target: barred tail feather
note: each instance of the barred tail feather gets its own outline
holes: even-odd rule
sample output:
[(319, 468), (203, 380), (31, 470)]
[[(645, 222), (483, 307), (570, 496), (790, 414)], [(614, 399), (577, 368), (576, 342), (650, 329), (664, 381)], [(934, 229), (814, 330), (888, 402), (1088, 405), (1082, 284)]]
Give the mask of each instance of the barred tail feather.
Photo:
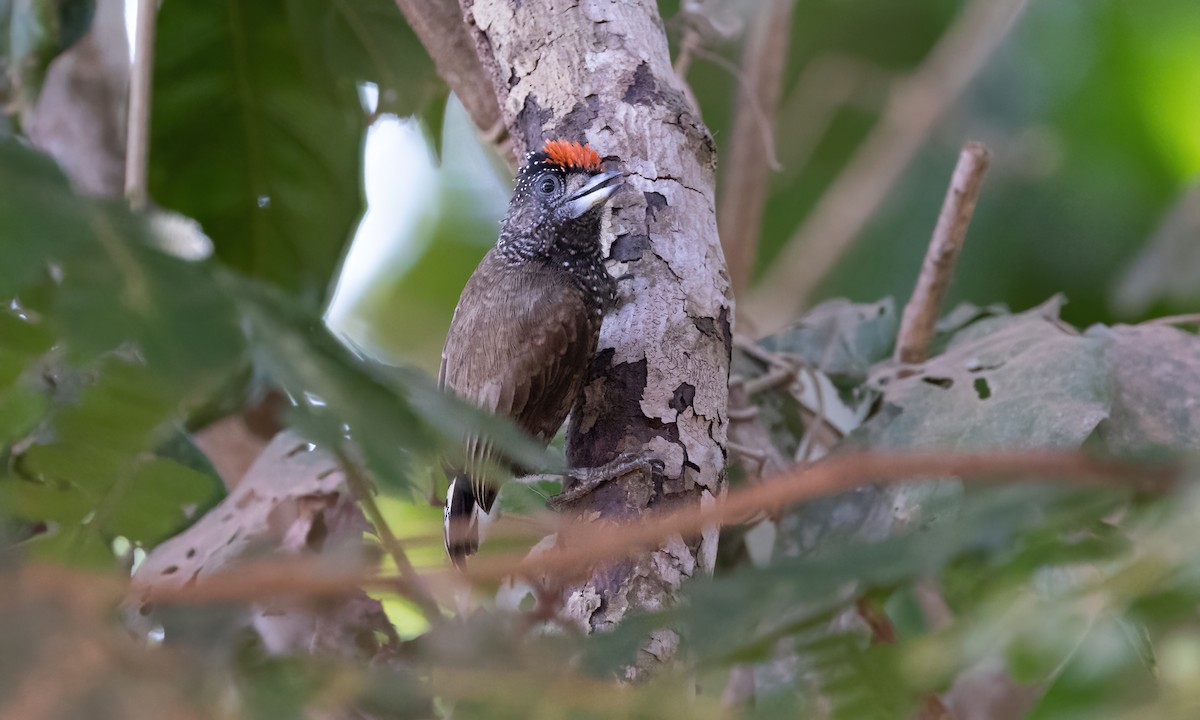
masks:
[(471, 481), (467, 475), (459, 473), (452, 476), (447, 492), (444, 514), (444, 537), (446, 550), (454, 566), (460, 570), (465, 570), (467, 557), (477, 551), (479, 543), (477, 508)]

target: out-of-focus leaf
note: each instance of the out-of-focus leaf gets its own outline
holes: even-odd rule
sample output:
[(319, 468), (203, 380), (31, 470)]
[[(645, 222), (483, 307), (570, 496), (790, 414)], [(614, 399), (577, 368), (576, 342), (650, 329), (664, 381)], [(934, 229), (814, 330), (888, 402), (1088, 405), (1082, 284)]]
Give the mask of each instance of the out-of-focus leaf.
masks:
[(129, 484), (108, 520), (108, 530), (131, 541), (152, 545), (173, 534), (187, 525), (202, 508), (213, 505), (214, 495), (211, 477), (170, 460), (156, 459), (141, 463), (133, 472)]
[(854, 386), (863, 383), (873, 365), (889, 356), (895, 341), (898, 323), (893, 301), (889, 298), (868, 305), (843, 300), (831, 300), (811, 310), (794, 326), (763, 340), (761, 344), (769, 350), (797, 355), (826, 374), (840, 386)]
[[(230, 300), (220, 294), (207, 268), (159, 252), (150, 224), (121, 205), (78, 197), (50, 161), (25, 147), (8, 142), (0, 146), (0, 223), (7, 230), (6, 242), (0, 245), (0, 295), (19, 298), (12, 319), (19, 323), (0, 338), (0, 357), (20, 359), (7, 374), (20, 373), (13, 386), (0, 394), (15, 409), (5, 439), (30, 435), (13, 464), (12, 491), (23, 516), (31, 520), (54, 519), (66, 524), (53, 536), (35, 539), (39, 553), (65, 560), (98, 559), (116, 532), (111, 523), (121, 513), (120, 532), (138, 539), (159, 538), (185, 521), (185, 508), (198, 509), (211, 502), (220, 488), (207, 476), (179, 467), (174, 479), (185, 475), (196, 483), (185, 492), (142, 492), (127, 504), (125, 496), (143, 480), (167, 482), (161, 475), (138, 475), (147, 462), (162, 468), (153, 452), (177, 432), (189, 412), (205, 403), (240, 366), (243, 343)], [(52, 334), (58, 349), (46, 356), (47, 339), (38, 335)], [(62, 502), (63, 513), (44, 506), (55, 496)], [(84, 503), (90, 503), (92, 511), (79, 514)]]
[(1158, 229), (1121, 278), (1115, 290), (1113, 303), (1117, 311), (1124, 316), (1141, 316), (1152, 307), (1165, 307), (1178, 312), (1191, 312), (1200, 306), (1200, 183), (1185, 193), (1169, 211)]
[(337, 341), (319, 319), (290, 304), (266, 288), (227, 277), (227, 287), (240, 298), (262, 369), (295, 400), (299, 426), (315, 441), (329, 448), (339, 447), (348, 434), (362, 450), (368, 465), (383, 484), (405, 493), (421, 493), (412, 476), (412, 460), (420, 456), (432, 461), (440, 452), (452, 457), (463, 450), (466, 435), (479, 432), (493, 438), (498, 449), (535, 468), (545, 465), (542, 454), (530, 441), (523, 441), (515, 429), (437, 390), (431, 379), (416, 371), (372, 363)]
[(394, 0), (337, 0), (330, 2), (315, 0), (287, 0), (287, 20), (302, 47), (310, 48), (304, 59), (311, 64), (313, 72), (329, 74), (336, 84), (353, 86), (360, 82), (373, 82), (378, 90), (377, 111), (404, 116), (420, 113), (441, 91), (444, 86), (422, 45), (408, 26)]
[(1080, 720), (1102, 716), (1116, 716), (1150, 699), (1154, 691), (1152, 673), (1143, 664), (1134, 647), (1115, 619), (1101, 618), (1080, 637), (1080, 644), (1069, 661), (1055, 676), (1045, 695), (1029, 715), (1032, 720)]
[(864, 425), (858, 436), (868, 447), (880, 449), (965, 449), (1080, 446), (1109, 415), (1112, 400), (1109, 368), (1103, 357), (1104, 342), (1089, 336), (1083, 336), (1046, 317), (1042, 307), (1019, 315), (978, 321), (954, 338), (945, 353), (926, 362), (914, 375), (875, 378), (884, 393), (885, 410)]
[(1123, 454), (1143, 453), (1153, 449), (1168, 449), (1177, 453), (1200, 451), (1200, 337), (1168, 326), (1144, 325), (1140, 326), (1092, 327), (1084, 335), (1104, 343), (1103, 357), (1112, 372), (1113, 393), (1110, 419), (1100, 425), (1099, 436), (1110, 451)]
[(158, 21), (151, 142), (150, 192), (158, 202), (199, 221), (215, 244), (217, 258), (245, 273), (270, 280), (298, 294), (311, 308), (317, 306), (362, 206), (359, 157), (364, 118), (354, 83), (349, 79), (339, 82), (325, 72), (313, 72), (313, 39), (296, 33), (286, 21), (289, 0), (237, 1), (215, 5), (197, 0), (179, 0), (164, 4)]

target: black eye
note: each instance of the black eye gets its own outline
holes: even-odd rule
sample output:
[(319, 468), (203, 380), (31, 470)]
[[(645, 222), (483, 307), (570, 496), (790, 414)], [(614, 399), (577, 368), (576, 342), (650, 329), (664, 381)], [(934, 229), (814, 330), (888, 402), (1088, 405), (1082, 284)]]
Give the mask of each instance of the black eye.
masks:
[(552, 196), (558, 192), (561, 187), (561, 181), (557, 176), (548, 173), (541, 176), (537, 181), (537, 187), (541, 195), (546, 196)]

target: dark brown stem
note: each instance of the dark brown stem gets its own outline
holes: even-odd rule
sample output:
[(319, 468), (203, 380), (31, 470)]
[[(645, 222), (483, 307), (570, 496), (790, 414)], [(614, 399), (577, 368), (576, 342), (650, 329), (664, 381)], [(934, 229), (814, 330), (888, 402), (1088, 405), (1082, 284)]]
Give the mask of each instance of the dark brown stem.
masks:
[(938, 316), (977, 203), (989, 160), (988, 150), (980, 143), (971, 141), (965, 145), (960, 154), (913, 293), (904, 310), (894, 356), (897, 362), (909, 364), (921, 363), (927, 359)]

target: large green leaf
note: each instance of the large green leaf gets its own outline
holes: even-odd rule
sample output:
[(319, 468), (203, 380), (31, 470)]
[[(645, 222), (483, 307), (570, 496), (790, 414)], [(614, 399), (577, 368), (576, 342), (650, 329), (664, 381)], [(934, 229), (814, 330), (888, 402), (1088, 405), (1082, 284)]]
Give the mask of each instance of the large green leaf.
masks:
[(295, 306), (271, 289), (227, 275), (224, 284), (228, 292), (239, 299), (260, 369), (294, 400), (293, 420), (310, 439), (330, 449), (339, 448), (347, 437), (354, 440), (372, 471), (383, 484), (402, 491), (420, 493), (413, 470), (413, 460), (435, 461), (440, 453), (449, 459), (462, 452), (467, 435), (486, 435), (503, 455), (527, 467), (540, 468), (547, 464), (540, 449), (508, 423), (481, 412), (438, 390), (431, 379), (415, 370), (378, 364), (337, 341), (317, 316)]
[(9, 414), (4, 427), (5, 457), (13, 477), (4, 483), (4, 494), (16, 512), (27, 519), (58, 521), (58, 534), (39, 540), (36, 547), (61, 559), (101, 558), (99, 551), (118, 533), (151, 542), (186, 523), (185, 507), (194, 511), (210, 504), (223, 490), (212, 474), (191, 469), (167, 459), (178, 451), (180, 427), (189, 413), (209, 400), (241, 366), (243, 343), (230, 300), (219, 293), (206, 267), (161, 253), (153, 226), (121, 205), (77, 196), (52, 161), (12, 142), (0, 144), (0, 225), (6, 228), (6, 241), (0, 244), (0, 297), (18, 298), (1, 323), (9, 330), (0, 336), (0, 398)]
[(287, 0), (287, 17), (293, 32), (303, 45), (315, 51), (305, 54), (305, 59), (312, 64), (312, 71), (328, 73), (337, 84), (350, 84), (367, 81), (376, 84), (379, 93), (377, 111), (404, 116), (420, 113), (431, 101), (445, 93), (445, 89), (422, 45), (405, 21), (395, 0)]
[(945, 352), (919, 367), (916, 373), (906, 375), (904, 369), (875, 378), (884, 394), (884, 409), (863, 427), (860, 435), (869, 447), (881, 449), (970, 449), (1080, 446), (1108, 416), (1112, 400), (1109, 368), (1103, 357), (1103, 341), (1081, 334), (1056, 320), (1053, 312), (1041, 307), (1019, 315), (991, 318), (971, 324), (955, 336)]
[(298, 34), (288, 20), (289, 0), (229, 0), (216, 4), (193, 0), (173, 0), (162, 5), (156, 47), (151, 143), (150, 192), (157, 202), (198, 220), (214, 241), (217, 256), (232, 267), (276, 283), (299, 294), (311, 308), (319, 303), (363, 204), (360, 189), (360, 142), (365, 121), (353, 78), (337, 78), (308, 60), (316, 50), (307, 34)]

